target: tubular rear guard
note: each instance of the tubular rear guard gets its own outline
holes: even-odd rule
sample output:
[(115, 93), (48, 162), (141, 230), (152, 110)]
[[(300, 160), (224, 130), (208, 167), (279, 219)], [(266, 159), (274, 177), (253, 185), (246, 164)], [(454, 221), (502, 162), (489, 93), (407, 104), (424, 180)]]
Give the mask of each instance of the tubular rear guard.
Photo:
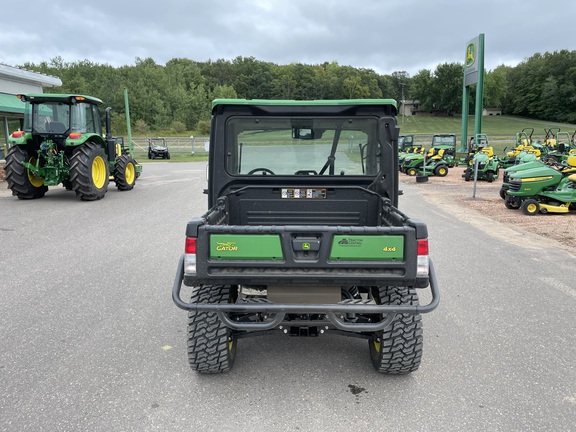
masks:
[[(383, 305), (352, 303), (326, 304), (276, 304), (266, 300), (262, 302), (233, 304), (221, 303), (214, 304), (200, 303), (186, 303), (181, 298), (181, 292), (184, 275), (184, 254), (179, 261), (172, 292), (172, 299), (179, 308), (190, 311), (215, 311), (219, 317), (228, 327), (239, 330), (266, 330), (277, 327), (283, 320), (286, 313), (310, 313), (325, 314), (336, 328), (346, 331), (360, 331), (369, 332), (382, 330), (391, 322), (396, 314), (401, 313), (412, 314), (427, 313), (433, 311), (439, 304), (439, 292), (434, 267), (431, 259), (429, 266), (429, 285), (432, 296), (430, 303), (424, 306), (396, 305)], [(248, 313), (265, 312), (277, 314), (271, 322), (251, 323), (241, 323), (232, 321), (225, 312), (244, 312)], [(346, 313), (385, 314), (384, 320), (377, 323), (357, 324), (344, 322), (335, 314), (344, 314)]]

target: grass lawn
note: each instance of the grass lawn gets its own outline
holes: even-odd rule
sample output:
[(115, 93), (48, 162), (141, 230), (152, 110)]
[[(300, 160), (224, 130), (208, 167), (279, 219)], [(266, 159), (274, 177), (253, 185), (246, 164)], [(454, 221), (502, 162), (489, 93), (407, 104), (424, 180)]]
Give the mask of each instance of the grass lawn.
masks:
[[(512, 116), (484, 116), (482, 120), (482, 133), (486, 134), (497, 155), (503, 155), (505, 147), (509, 150), (514, 146), (515, 136), (525, 128), (534, 128), (532, 138), (536, 140), (543, 140), (545, 135), (545, 129), (557, 128), (572, 135), (576, 130), (576, 124), (563, 124)], [(462, 125), (460, 117), (404, 117), (398, 116), (398, 123), (402, 135), (414, 134), (416, 141), (429, 147), (431, 134), (452, 133), (457, 135), (458, 151), (460, 148), (460, 138)], [(182, 153), (172, 152), (172, 158), (168, 162), (204, 161), (208, 159), (206, 153), (199, 153), (193, 156), (188, 153)], [(139, 161), (154, 162), (164, 162), (164, 159), (154, 160), (148, 160), (145, 151), (136, 151), (135, 155)], [(470, 115), (468, 125), (468, 137), (472, 136), (474, 132), (474, 117)]]

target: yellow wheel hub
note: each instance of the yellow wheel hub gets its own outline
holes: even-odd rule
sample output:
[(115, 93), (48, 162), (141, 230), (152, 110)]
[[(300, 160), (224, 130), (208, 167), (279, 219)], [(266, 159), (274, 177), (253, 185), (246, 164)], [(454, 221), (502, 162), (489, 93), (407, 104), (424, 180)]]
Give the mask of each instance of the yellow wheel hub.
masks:
[[(27, 170), (28, 178), (30, 182), (33, 186), (37, 188), (43, 186), (44, 184), (44, 178), (36, 176), (29, 170)], [(36, 165), (37, 161), (36, 157), (31, 157), (28, 162), (28, 163), (32, 165)]]
[(93, 183), (96, 187), (96, 188), (100, 189), (105, 186), (106, 176), (106, 163), (100, 155), (94, 158), (92, 165), (92, 177)]
[(136, 172), (134, 164), (130, 163), (129, 162), (126, 166), (125, 173), (125, 179), (128, 184), (134, 184)]
[(537, 210), (537, 205), (532, 203), (526, 207), (527, 211), (531, 213), (535, 213)]

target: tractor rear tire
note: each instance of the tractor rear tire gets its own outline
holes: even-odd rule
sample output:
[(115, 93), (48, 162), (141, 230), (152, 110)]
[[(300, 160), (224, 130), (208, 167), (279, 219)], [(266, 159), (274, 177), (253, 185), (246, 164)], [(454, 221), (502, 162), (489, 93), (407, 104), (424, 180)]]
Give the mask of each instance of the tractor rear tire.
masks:
[(88, 142), (75, 149), (70, 160), (70, 181), (72, 185), (72, 189), (81, 200), (88, 201), (98, 200), (104, 197), (107, 191), (109, 180), (109, 171), (107, 157), (102, 147), (92, 142)]
[(539, 205), (538, 201), (537, 201), (533, 199), (527, 199), (522, 202), (522, 203), (520, 207), (522, 213), (529, 216), (533, 216), (539, 213), (540, 209), (540, 205)]
[[(422, 318), (420, 314), (397, 314), (392, 322), (383, 330), (375, 333), (369, 340), (369, 349), (372, 362), (377, 371), (388, 374), (408, 374), (418, 369), (421, 361), (423, 346)], [(378, 304), (387, 305), (410, 305), (414, 306), (419, 304), (418, 296), (414, 288), (406, 287), (380, 287), (374, 289), (373, 296)]]
[(495, 177), (494, 176), (494, 172), (490, 171), (488, 171), (486, 175), (486, 178), (488, 183), (492, 183), (493, 182)]
[(9, 151), (6, 157), (5, 171), (8, 188), (12, 191), (12, 195), (16, 196), (20, 199), (35, 199), (43, 197), (48, 190), (48, 187), (44, 185), (44, 179), (41, 177), (37, 177), (30, 172), (21, 162), (27, 162), (31, 164), (36, 164), (36, 158), (33, 153), (29, 151), (25, 148), (20, 146), (14, 146)]
[[(188, 317), (188, 355), (189, 363), (192, 369), (204, 374), (214, 374), (229, 371), (232, 367), (235, 359), (237, 342), (233, 337), (233, 331), (224, 325), (215, 312), (197, 311), (190, 311)], [(194, 287), (190, 303), (230, 303), (235, 301), (235, 291), (228, 285), (203, 285)]]
[(418, 169), (414, 168), (409, 168), (406, 170), (406, 174), (409, 176), (416, 176), (418, 173)]
[(122, 155), (117, 158), (114, 168), (114, 180), (118, 189), (121, 191), (125, 191), (133, 189), (137, 178), (136, 173), (136, 163), (133, 158), (128, 155)]

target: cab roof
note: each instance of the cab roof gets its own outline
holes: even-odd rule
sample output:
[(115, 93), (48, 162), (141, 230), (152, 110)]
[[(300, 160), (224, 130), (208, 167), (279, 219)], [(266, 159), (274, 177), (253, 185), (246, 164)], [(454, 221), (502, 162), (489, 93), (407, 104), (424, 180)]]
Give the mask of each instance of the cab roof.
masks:
[(27, 94), (22, 94), (16, 95), (20, 100), (24, 102), (28, 101), (32, 103), (55, 102), (65, 102), (69, 103), (73, 98), (78, 102), (86, 102), (98, 105), (102, 105), (103, 101), (95, 97), (77, 94), (50, 94), (38, 93), (34, 94), (31, 93)]

